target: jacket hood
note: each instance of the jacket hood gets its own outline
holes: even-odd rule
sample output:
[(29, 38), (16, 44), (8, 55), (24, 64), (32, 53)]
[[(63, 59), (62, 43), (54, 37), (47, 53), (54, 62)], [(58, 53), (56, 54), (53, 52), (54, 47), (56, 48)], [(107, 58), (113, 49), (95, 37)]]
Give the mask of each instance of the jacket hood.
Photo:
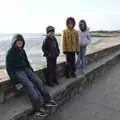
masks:
[(12, 39), (11, 43), (11, 47), (12, 49), (15, 44), (17, 40), (19, 40), (23, 41), (23, 47), (21, 48), (24, 48), (25, 42), (24, 37), (20, 34), (15, 34)]
[(87, 29), (83, 31), (80, 29), (81, 32), (87, 32), (91, 30), (88, 28)]
[(69, 22), (71, 21), (73, 24), (73, 28), (74, 28), (76, 23), (74, 18), (72, 17), (68, 17), (66, 21), (66, 26), (68, 27)]

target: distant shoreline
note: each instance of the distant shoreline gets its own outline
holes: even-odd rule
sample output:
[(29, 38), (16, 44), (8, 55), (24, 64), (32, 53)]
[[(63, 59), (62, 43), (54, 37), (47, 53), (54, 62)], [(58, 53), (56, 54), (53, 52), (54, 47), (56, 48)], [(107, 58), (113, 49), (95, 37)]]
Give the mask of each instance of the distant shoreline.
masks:
[[(92, 33), (98, 33), (109, 34), (107, 33), (112, 34), (120, 34), (120, 30), (98, 30), (94, 31), (90, 31), (90, 33), (94, 34)], [(37, 32), (39, 33), (35, 32), (37, 33), (20, 33), (23, 35), (27, 35), (36, 36), (37, 35), (42, 36), (46, 36), (46, 34), (45, 33), (41, 33)], [(9, 35), (14, 35), (16, 33), (0, 33), (0, 36)], [(61, 33), (57, 32), (56, 31), (56, 36), (61, 36)]]
[[(97, 31), (90, 31), (92, 37), (116, 37), (120, 36), (120, 30), (118, 31), (104, 31), (101, 30)], [(61, 36), (61, 34), (56, 34), (56, 36)]]
[[(120, 40), (120, 31), (92, 31), (90, 32), (92, 37), (96, 39), (95, 40), (100, 39), (100, 40), (106, 38), (119, 38)], [(35, 36), (32, 32), (31, 35), (29, 32), (28, 34), (24, 34), (27, 41), (28, 40), (30, 39), (30, 40), (34, 39), (34, 36), (36, 40), (37, 38), (37, 41), (41, 41), (38, 39), (43, 39), (41, 37), (45, 35), (43, 34), (42, 34), (38, 33), (40, 34), (36, 33)], [(39, 58), (35, 56), (37, 54), (35, 52), (35, 55), (33, 53), (30, 55), (34, 55), (33, 56), (32, 60), (33, 58), (36, 62), (36, 59)], [(4, 69), (5, 67), (5, 65), (1, 64), (0, 67), (0, 69)], [(61, 34), (56, 34), (56, 38), (57, 37), (60, 39)], [(34, 43), (41, 44), (41, 42), (37, 42), (35, 41)], [(39, 52), (40, 57), (41, 55), (41, 53)], [(4, 44), (4, 40), (3, 43), (0, 44)], [(8, 44), (5, 45), (8, 46)], [(37, 44), (33, 45), (35, 46)], [(30, 48), (30, 46), (27, 47)], [(2, 49), (4, 50), (3, 47)], [(94, 41), (94, 39), (92, 40)], [(40, 45), (39, 47), (41, 47)], [(4, 55), (3, 53), (2, 55)], [(1, 62), (3, 62), (2, 60)], [(38, 52), (37, 53), (38, 55)], [(5, 58), (3, 60), (6, 58), (2, 57)]]
[(90, 32), (92, 37), (116, 37), (120, 36), (120, 31), (92, 31)]

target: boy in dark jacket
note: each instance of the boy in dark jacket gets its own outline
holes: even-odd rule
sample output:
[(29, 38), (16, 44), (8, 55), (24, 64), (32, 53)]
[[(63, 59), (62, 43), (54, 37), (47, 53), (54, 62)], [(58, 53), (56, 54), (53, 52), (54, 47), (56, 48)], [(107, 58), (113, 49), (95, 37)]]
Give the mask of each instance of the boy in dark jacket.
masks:
[(43, 83), (36, 75), (33, 71), (32, 67), (31, 67), (26, 54), (24, 48), (25, 42), (23, 36), (19, 34), (17, 34), (13, 37), (13, 41), (12, 46), (9, 50), (6, 57), (6, 65), (7, 71), (12, 83), (13, 83), (18, 90), (20, 87), (20, 85), (24, 85), (23, 86), (26, 90), (31, 101), (33, 106), (33, 110), (37, 116), (46, 116), (46, 114), (40, 110), (41, 103), (40, 102), (40, 97), (37, 91), (38, 90), (41, 94), (44, 100), (44, 104), (47, 106), (54, 106), (55, 104), (55, 102), (51, 100), (51, 98), (48, 92), (44, 87)]
[(50, 86), (54, 86), (55, 84), (57, 85), (59, 84), (57, 80), (56, 73), (56, 63), (57, 57), (58, 57), (60, 53), (58, 45), (57, 40), (55, 37), (55, 28), (53, 26), (49, 26), (48, 28), (47, 26), (46, 33), (47, 31), (47, 36), (44, 41), (42, 47), (43, 53), (44, 51), (44, 56), (46, 57), (47, 63), (47, 78), (50, 80), (47, 80), (47, 84)]

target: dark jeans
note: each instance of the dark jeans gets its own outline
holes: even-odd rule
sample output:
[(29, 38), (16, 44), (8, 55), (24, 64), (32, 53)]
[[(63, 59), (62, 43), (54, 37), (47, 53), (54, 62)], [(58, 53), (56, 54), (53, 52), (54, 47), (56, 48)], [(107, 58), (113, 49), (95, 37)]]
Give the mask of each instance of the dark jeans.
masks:
[(85, 65), (85, 57), (86, 51), (86, 47), (81, 47), (80, 52), (80, 57), (81, 65), (81, 69), (84, 69)]
[(78, 56), (76, 64), (76, 68), (82, 71), (84, 70), (85, 66), (85, 60), (86, 48), (88, 47), (81, 47), (80, 50), (80, 52)]
[(67, 52), (66, 57), (67, 64), (69, 64), (70, 68), (69, 70), (68, 68), (68, 72), (70, 72), (71, 69), (71, 73), (74, 73), (76, 69), (75, 68), (75, 52)]
[(18, 80), (25, 88), (32, 103), (34, 111), (39, 111), (40, 109), (41, 104), (40, 101), (40, 97), (38, 92), (38, 90), (43, 98), (44, 102), (49, 102), (51, 100), (50, 96), (48, 92), (44, 87), (43, 83), (36, 75), (31, 69), (26, 68), (25, 70), (17, 71), (16, 72), (16, 76)]
[(57, 81), (56, 72), (56, 60), (58, 59), (54, 58), (47, 58), (47, 83), (50, 84), (48, 83), (53, 83)]

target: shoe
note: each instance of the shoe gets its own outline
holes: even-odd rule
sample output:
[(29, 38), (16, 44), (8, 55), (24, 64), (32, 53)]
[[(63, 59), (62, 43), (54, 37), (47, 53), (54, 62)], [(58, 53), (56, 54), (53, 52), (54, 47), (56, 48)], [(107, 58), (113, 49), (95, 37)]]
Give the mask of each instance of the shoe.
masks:
[(66, 79), (69, 79), (70, 78), (70, 74), (68, 73), (65, 75)]
[(40, 112), (45, 113), (49, 112), (48, 111), (45, 107), (41, 106), (43, 107), (40, 107)]
[(48, 86), (53, 87), (56, 85), (53, 83), (47, 83)]
[(57, 105), (57, 103), (53, 100), (49, 101), (51, 102), (45, 104), (45, 107), (56, 107)]
[(80, 74), (82, 75), (86, 74), (85, 73), (84, 69), (80, 71)]
[(57, 80), (55, 81), (54, 82), (55, 85), (59, 85), (59, 83)]
[(34, 115), (36, 117), (47, 117), (48, 114), (45, 113), (40, 111), (39, 112), (35, 112)]
[(84, 75), (86, 73), (83, 71), (82, 70), (81, 75)]
[(76, 78), (76, 74), (75, 73), (71, 73), (71, 76), (74, 78)]
[(66, 79), (69, 79), (70, 77), (71, 76), (66, 76)]

